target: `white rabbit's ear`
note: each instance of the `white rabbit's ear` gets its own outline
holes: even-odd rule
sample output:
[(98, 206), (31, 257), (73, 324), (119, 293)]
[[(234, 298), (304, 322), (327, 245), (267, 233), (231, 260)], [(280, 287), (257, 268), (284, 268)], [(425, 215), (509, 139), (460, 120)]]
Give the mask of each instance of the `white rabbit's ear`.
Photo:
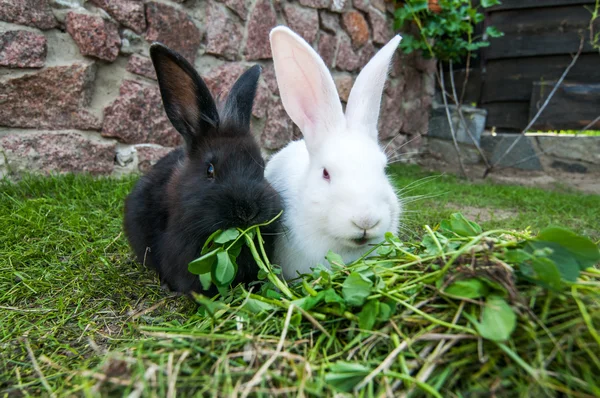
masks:
[(316, 149), (324, 136), (332, 131), (345, 127), (346, 122), (335, 84), (327, 67), (321, 58), (304, 39), (286, 27), (279, 26), (270, 31), (270, 39), (275, 73), (283, 105), (287, 113), (302, 132), (309, 151)]
[(401, 35), (396, 35), (382, 48), (377, 53), (368, 63), (359, 74), (354, 84), (348, 99), (346, 110), (346, 119), (349, 127), (357, 127), (363, 130), (377, 140), (377, 126), (381, 103), (381, 99), (391, 60), (401, 40)]

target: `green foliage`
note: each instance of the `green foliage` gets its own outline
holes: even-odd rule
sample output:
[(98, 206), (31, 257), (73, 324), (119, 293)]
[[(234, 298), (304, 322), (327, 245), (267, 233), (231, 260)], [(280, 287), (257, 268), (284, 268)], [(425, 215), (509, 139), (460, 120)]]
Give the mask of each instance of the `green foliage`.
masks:
[[(135, 180), (76, 176), (33, 177), (0, 185), (0, 396), (243, 396), (347, 396), (386, 396), (390, 387), (394, 396), (488, 396), (492, 390), (497, 396), (600, 396), (600, 347), (600, 271), (596, 268), (579, 269), (597, 257), (588, 242), (578, 238), (579, 234), (598, 240), (600, 199), (596, 196), (487, 183), (469, 184), (449, 176), (432, 177), (411, 166), (394, 170), (391, 178), (401, 183), (408, 231), (400, 237), (388, 234), (370, 257), (329, 269), (316, 265), (314, 272), (293, 285), (277, 285), (279, 268), (262, 255), (258, 235), (244, 234), (245, 246), (259, 262), (262, 280), (247, 290), (239, 286), (214, 297), (195, 296), (196, 302), (162, 290), (156, 274), (135, 261), (122, 232), (122, 205)], [(512, 211), (510, 218), (478, 220), (482, 233), (461, 237), (450, 223), (462, 205)], [(545, 269), (536, 271), (531, 256), (554, 263), (557, 240), (578, 276), (574, 282), (562, 279), (553, 289), (522, 271), (529, 266), (549, 281), (557, 278)], [(352, 306), (343, 288), (353, 273), (372, 284), (363, 305)], [(567, 225), (578, 233), (559, 231), (540, 233), (547, 225)], [(486, 326), (501, 327), (506, 338), (486, 333)], [(225, 235), (209, 252), (232, 243)], [(406, 199), (410, 188), (410, 193), (421, 197), (418, 201)], [(259, 384), (251, 385), (250, 380), (259, 373)], [(440, 219), (450, 224), (449, 229), (440, 228)], [(511, 334), (511, 313), (517, 322)], [(341, 260), (331, 253), (333, 264)]]
[[(475, 26), (484, 21), (484, 15), (480, 10), (501, 3), (497, 0), (483, 0), (480, 6), (473, 6), (472, 0), (438, 0), (442, 11), (435, 13), (429, 9), (427, 0), (405, 0), (395, 12), (395, 25), (397, 29), (402, 28), (407, 22), (414, 22), (419, 30), (419, 35), (415, 36), (408, 33), (404, 34), (400, 46), (404, 52), (410, 53), (420, 49), (425, 56), (434, 57), (441, 61), (459, 61), (481, 48), (489, 46), (489, 41), (485, 40), (483, 36), (474, 35)], [(486, 27), (486, 36), (493, 38), (500, 37), (504, 34), (494, 27)]]

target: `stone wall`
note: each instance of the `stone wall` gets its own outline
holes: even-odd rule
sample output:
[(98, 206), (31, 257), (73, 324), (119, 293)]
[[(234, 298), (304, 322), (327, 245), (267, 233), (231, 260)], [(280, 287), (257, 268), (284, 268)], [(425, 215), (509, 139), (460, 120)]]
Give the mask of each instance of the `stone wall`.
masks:
[[(357, 73), (379, 48), (391, 38), (391, 14), (382, 0), (164, 0), (0, 0), (0, 175), (27, 171), (58, 172), (83, 171), (95, 174), (118, 174), (148, 170), (155, 161), (181, 142), (164, 113), (152, 64), (148, 57), (148, 45), (154, 41), (163, 42), (194, 62), (213, 94), (227, 92), (240, 73), (255, 62), (264, 66), (253, 113), (252, 127), (266, 154), (281, 147), (299, 134), (280, 104), (267, 35), (273, 26), (286, 23), (313, 45), (332, 69), (342, 100), (346, 100)], [(412, 136), (427, 132), (429, 109), (433, 92), (433, 62), (398, 54), (383, 100), (380, 132), (383, 142), (393, 140), (390, 150), (395, 151)], [(421, 145), (417, 138), (409, 144), (413, 147)]]

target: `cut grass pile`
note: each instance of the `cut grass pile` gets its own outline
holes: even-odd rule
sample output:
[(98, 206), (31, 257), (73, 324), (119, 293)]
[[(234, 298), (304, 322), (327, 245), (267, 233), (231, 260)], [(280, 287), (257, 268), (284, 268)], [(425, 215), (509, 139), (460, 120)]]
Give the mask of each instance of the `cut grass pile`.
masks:
[[(435, 277), (456, 251), (477, 237), (455, 238), (460, 247), (436, 238), (444, 248), (446, 259), (432, 247), (408, 245), (401, 248), (422, 260), (409, 259), (390, 241), (368, 272), (361, 263), (351, 267), (357, 273), (351, 290), (361, 292), (372, 281), (367, 300), (361, 305), (343, 293), (348, 271), (309, 278), (306, 284), (291, 288), (296, 296), (322, 295), (292, 306), (269, 289), (254, 287), (252, 296), (238, 288), (228, 302), (199, 306), (161, 290), (154, 275), (135, 263), (121, 232), (123, 200), (135, 180), (93, 179), (81, 176), (36, 177), (0, 186), (0, 395), (129, 394), (166, 396), (170, 392), (221, 396), (240, 395), (330, 395), (339, 390), (353, 390), (359, 383), (365, 396), (404, 391), (410, 395), (439, 394), (446, 396), (503, 394), (592, 396), (600, 394), (596, 376), (600, 370), (598, 332), (600, 325), (600, 280), (597, 270), (584, 271), (578, 283), (551, 293), (540, 285), (510, 277), (513, 272), (495, 260), (506, 243), (496, 243), (493, 249), (479, 244), (475, 256), (468, 250), (453, 261), (442, 279)], [(511, 217), (481, 221), (485, 231), (495, 227), (538, 230), (551, 224), (565, 225), (597, 241), (600, 222), (600, 198), (568, 192), (547, 192), (529, 188), (463, 184), (450, 177), (428, 178), (416, 168), (399, 167), (395, 170), (400, 187), (409, 186), (403, 194), (434, 197), (407, 200), (406, 239), (416, 243), (431, 234), (419, 227), (427, 223), (433, 228), (453, 212), (452, 205), (504, 209)], [(506, 306), (492, 297), (502, 297), (515, 315), (515, 329), (505, 343), (479, 338), (475, 322), (482, 319), (487, 304), (501, 313)], [(485, 292), (476, 298), (462, 299), (443, 293), (460, 276), (490, 281), (475, 287)], [(423, 250), (435, 251), (425, 256)]]

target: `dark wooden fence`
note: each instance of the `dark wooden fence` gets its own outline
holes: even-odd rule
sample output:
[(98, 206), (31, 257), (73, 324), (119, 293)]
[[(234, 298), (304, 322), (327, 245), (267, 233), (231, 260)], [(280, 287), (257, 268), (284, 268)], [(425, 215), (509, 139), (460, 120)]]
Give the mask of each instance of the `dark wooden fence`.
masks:
[[(525, 128), (529, 121), (533, 117), (571, 61), (584, 40), (582, 53), (561, 87), (551, 100), (548, 107), (533, 127), (537, 130), (580, 129), (600, 115), (600, 52), (592, 47), (590, 39), (590, 23), (595, 0), (503, 0), (502, 5), (491, 8), (487, 13), (485, 24), (496, 27), (504, 33), (504, 37), (491, 40), (491, 46), (481, 51), (480, 58), (471, 70), (465, 102), (474, 102), (488, 111), (487, 127), (506, 132), (512, 131), (517, 132)], [(459, 70), (456, 74), (457, 85), (461, 85), (464, 72)], [(600, 18), (593, 23), (592, 31), (600, 32)], [(600, 130), (600, 122), (593, 127)]]

